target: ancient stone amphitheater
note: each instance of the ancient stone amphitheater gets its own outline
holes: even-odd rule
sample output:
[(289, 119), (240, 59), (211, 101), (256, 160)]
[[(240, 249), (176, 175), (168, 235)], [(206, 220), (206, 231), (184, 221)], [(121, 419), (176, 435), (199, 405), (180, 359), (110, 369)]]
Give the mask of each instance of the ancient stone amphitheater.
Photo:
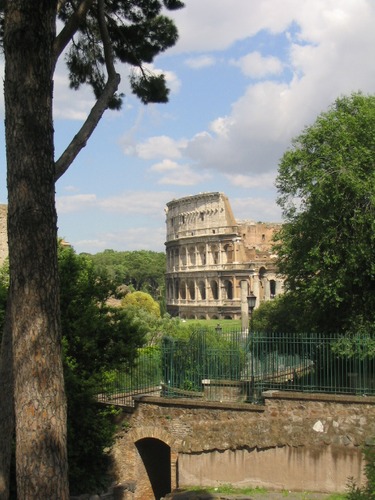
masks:
[(168, 312), (172, 315), (184, 318), (207, 319), (238, 319), (243, 317), (243, 309), (247, 307), (247, 296), (252, 292), (256, 297), (256, 307), (264, 301), (271, 300), (283, 291), (283, 279), (278, 274), (272, 249), (274, 232), (280, 228), (280, 224), (245, 221), (237, 221), (234, 216), (228, 199), (223, 193), (209, 192), (173, 200), (167, 203), (166, 214), (167, 234), (166, 245), (167, 263), (166, 276), (167, 292), (166, 299)]

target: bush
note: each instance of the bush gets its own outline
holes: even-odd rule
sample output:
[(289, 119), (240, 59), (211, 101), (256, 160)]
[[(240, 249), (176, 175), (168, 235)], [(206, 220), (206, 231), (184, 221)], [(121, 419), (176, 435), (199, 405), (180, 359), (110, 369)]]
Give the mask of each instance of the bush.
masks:
[(375, 500), (375, 437), (372, 446), (365, 446), (364, 453), (366, 461), (365, 469), (365, 473), (367, 480), (367, 484), (362, 488), (358, 487), (353, 479), (350, 480), (349, 485), (349, 492), (347, 496), (348, 500)]

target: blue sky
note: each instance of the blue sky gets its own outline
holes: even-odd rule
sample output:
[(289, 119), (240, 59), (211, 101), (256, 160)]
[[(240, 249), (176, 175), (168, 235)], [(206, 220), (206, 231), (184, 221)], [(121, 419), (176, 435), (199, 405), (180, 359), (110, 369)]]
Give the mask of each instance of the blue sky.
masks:
[[(367, 94), (375, 92), (375, 1), (371, 0), (187, 0), (185, 9), (172, 13), (181, 36), (176, 46), (156, 59), (150, 70), (165, 72), (171, 91), (169, 104), (142, 106), (129, 91), (126, 66), (118, 69), (122, 76), (121, 90), (127, 95), (121, 112), (107, 112), (85, 148), (56, 186), (59, 234), (72, 244), (76, 251), (95, 253), (105, 249), (124, 250), (148, 249), (163, 252), (165, 237), (165, 205), (172, 199), (202, 192), (221, 191), (229, 197), (236, 219), (280, 222), (281, 214), (276, 202), (277, 193), (274, 184), (279, 160), (294, 138), (339, 96), (360, 90)], [(56, 72), (54, 109), (57, 158), (79, 127), (93, 103), (91, 91), (87, 88), (76, 92), (69, 90), (64, 65), (60, 63)], [(3, 129), (0, 138), (0, 203), (6, 203), (4, 136)]]

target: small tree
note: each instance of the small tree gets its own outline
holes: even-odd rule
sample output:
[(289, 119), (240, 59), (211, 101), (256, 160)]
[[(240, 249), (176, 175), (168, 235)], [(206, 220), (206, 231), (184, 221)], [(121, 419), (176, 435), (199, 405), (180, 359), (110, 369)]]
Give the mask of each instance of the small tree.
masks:
[(124, 308), (133, 308), (142, 309), (154, 316), (158, 318), (160, 317), (160, 307), (158, 303), (154, 300), (150, 294), (141, 291), (137, 291), (128, 294), (124, 297), (121, 303)]

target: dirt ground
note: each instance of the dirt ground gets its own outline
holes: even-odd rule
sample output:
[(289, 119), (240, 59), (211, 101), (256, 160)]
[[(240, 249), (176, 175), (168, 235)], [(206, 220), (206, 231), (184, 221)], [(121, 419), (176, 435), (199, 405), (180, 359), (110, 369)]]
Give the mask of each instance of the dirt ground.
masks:
[(330, 494), (306, 492), (290, 492), (286, 491), (278, 492), (274, 491), (260, 492), (255, 492), (249, 495), (239, 494), (210, 493), (203, 491), (176, 491), (169, 494), (164, 498), (167, 500), (323, 500), (333, 496)]

